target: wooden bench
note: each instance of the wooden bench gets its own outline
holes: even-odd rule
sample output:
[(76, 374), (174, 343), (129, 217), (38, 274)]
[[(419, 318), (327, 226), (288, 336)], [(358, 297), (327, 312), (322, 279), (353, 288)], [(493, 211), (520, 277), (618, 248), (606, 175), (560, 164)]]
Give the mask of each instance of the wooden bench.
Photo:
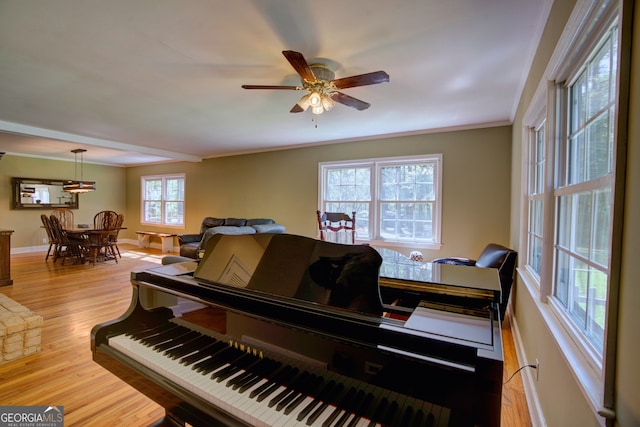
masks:
[(136, 231), (138, 239), (138, 247), (143, 248), (150, 248), (150, 243), (151, 237), (157, 237), (161, 239), (162, 252), (169, 252), (173, 250), (173, 244), (174, 238), (177, 234), (155, 232), (145, 231)]

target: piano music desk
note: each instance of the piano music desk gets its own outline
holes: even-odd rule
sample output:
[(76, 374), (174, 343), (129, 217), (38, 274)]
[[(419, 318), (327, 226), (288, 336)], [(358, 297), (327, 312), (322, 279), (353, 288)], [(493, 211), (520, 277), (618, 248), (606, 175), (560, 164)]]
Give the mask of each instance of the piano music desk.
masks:
[(143, 248), (150, 248), (150, 243), (151, 237), (156, 237), (160, 238), (161, 242), (162, 252), (164, 253), (173, 251), (174, 236), (175, 238), (176, 234), (145, 231), (136, 231), (138, 238), (138, 247)]

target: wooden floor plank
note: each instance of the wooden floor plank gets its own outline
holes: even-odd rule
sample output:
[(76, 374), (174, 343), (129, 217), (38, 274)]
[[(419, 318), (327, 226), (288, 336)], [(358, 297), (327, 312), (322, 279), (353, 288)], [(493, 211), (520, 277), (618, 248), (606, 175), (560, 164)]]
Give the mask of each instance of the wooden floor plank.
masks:
[[(165, 414), (161, 407), (93, 361), (90, 346), (90, 331), (94, 325), (121, 316), (129, 306), (131, 297), (130, 271), (158, 266), (163, 255), (156, 249), (140, 249), (132, 245), (120, 245), (122, 257), (117, 265), (112, 261), (105, 263), (62, 266), (59, 261), (54, 265), (51, 258), (45, 262), (45, 252), (11, 255), (13, 286), (1, 287), (0, 292), (44, 317), (41, 352), (24, 358), (0, 364), (0, 406), (64, 405), (66, 426), (147, 426)], [(503, 389), (502, 427), (531, 426), (521, 380), (517, 374)], [(518, 369), (509, 327), (503, 329), (505, 356), (504, 380)]]

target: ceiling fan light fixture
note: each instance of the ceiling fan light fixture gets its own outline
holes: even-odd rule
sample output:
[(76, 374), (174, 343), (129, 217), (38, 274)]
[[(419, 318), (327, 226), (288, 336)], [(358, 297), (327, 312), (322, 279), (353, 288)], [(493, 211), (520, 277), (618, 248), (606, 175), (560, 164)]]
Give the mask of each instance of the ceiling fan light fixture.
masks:
[(361, 111), (369, 108), (370, 104), (340, 92), (339, 90), (361, 86), (377, 84), (389, 81), (389, 75), (383, 71), (379, 71), (335, 79), (335, 73), (327, 65), (320, 63), (309, 64), (300, 52), (286, 50), (281, 52), (298, 74), (301, 80), (301, 86), (269, 85), (241, 85), (245, 89), (270, 89), (293, 90), (305, 90), (310, 92), (301, 98), (291, 109), (289, 113), (300, 113), (311, 107), (313, 114), (318, 115), (333, 108), (336, 102)]
[(309, 99), (311, 95), (312, 94), (305, 94), (297, 103), (297, 104), (302, 110), (306, 111), (310, 105), (310, 101)]
[(335, 105), (335, 101), (332, 99), (330, 95), (324, 95), (322, 98), (322, 105), (326, 111), (328, 111), (332, 109)]
[(320, 93), (313, 91), (309, 96), (309, 101), (311, 106), (314, 107), (321, 106), (322, 102), (322, 97)]

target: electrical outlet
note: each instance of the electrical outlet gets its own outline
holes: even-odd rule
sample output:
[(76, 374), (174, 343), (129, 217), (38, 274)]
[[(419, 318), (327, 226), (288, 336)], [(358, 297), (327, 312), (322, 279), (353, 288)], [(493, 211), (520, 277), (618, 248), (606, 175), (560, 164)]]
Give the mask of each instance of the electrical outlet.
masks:
[(538, 381), (540, 366), (539, 361), (536, 357), (535, 364), (535, 380)]

